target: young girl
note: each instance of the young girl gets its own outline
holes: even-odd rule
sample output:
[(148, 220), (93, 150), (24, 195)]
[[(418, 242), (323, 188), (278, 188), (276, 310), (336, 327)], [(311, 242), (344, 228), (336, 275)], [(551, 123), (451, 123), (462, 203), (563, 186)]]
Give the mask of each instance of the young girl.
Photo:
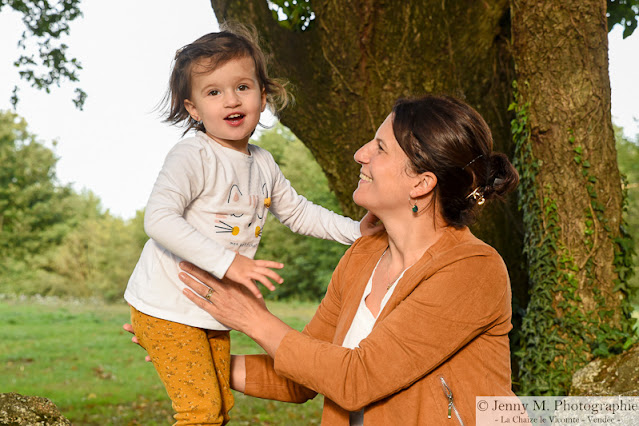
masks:
[(369, 218), (359, 223), (313, 204), (295, 192), (267, 151), (248, 143), (266, 106), (276, 111), (288, 102), (285, 88), (267, 75), (265, 58), (251, 35), (243, 27), (206, 35), (177, 51), (166, 100), (170, 103), (167, 121), (197, 130), (195, 136), (182, 140), (169, 152), (146, 207), (145, 230), (150, 238), (130, 279), (124, 297), (131, 306), (132, 322), (141, 345), (147, 350), (172, 401), (177, 425), (190, 424), (220, 425), (228, 422), (233, 399), (229, 386), (230, 353), (228, 328), (200, 309), (182, 294), (183, 285), (178, 278), (180, 260), (186, 259), (219, 278), (225, 278), (246, 285), (259, 297), (256, 280), (274, 291), (271, 280), (281, 283), (282, 279), (273, 269), (283, 268), (281, 263), (254, 259), (268, 210), (294, 232), (349, 244), (359, 237), (364, 226), (370, 232), (375, 230)]

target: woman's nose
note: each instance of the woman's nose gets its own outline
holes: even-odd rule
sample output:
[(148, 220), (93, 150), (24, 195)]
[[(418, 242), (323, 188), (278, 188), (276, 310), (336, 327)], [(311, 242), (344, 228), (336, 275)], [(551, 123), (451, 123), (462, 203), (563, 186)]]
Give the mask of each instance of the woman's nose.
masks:
[(362, 164), (367, 163), (369, 158), (368, 152), (368, 148), (370, 144), (370, 142), (369, 142), (358, 149), (354, 155), (354, 159), (357, 163)]

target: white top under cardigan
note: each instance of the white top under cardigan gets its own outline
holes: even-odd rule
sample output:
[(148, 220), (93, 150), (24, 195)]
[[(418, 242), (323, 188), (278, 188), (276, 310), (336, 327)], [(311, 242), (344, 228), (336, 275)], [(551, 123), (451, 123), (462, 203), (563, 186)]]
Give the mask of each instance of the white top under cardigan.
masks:
[(296, 233), (352, 244), (360, 235), (359, 223), (316, 205), (296, 193), (277, 165), (269, 152), (255, 145), (248, 145), (249, 155), (221, 146), (201, 131), (194, 136), (181, 141), (169, 152), (149, 198), (145, 214), (145, 230), (151, 239), (147, 242), (128, 284), (123, 298), (140, 312), (159, 318), (202, 328), (221, 330), (228, 329), (194, 304), (181, 293), (185, 285), (178, 279), (179, 263), (184, 258), (217, 277), (223, 277), (237, 253), (252, 258), (256, 252), (268, 210), (272, 213), (277, 219)]
[[(367, 297), (372, 292), (372, 280), (378, 265), (386, 252), (384, 252), (378, 261), (368, 281), (356, 313), (342, 344), (342, 347), (353, 349), (360, 346), (358, 344), (370, 334), (376, 321), (377, 317), (372, 314), (365, 302)], [(398, 282), (403, 276), (407, 269), (405, 269), (391, 285), (382, 299), (378, 313), (381, 312), (392, 295)], [(350, 413), (350, 426), (363, 426), (364, 414), (364, 409), (359, 411)]]

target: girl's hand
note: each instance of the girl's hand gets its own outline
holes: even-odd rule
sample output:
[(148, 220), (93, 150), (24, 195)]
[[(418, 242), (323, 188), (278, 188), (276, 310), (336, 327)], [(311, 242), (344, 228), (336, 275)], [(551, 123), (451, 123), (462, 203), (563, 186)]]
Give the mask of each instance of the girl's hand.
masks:
[(228, 279), (219, 280), (203, 270), (187, 262), (181, 262), (180, 267), (184, 272), (179, 273), (179, 277), (190, 289), (184, 289), (183, 293), (193, 302), (226, 326), (246, 334), (254, 340), (261, 346), (273, 357), (283, 337), (291, 328), (269, 312), (262, 297), (257, 298), (244, 286), (238, 285)]
[(224, 277), (239, 284), (244, 285), (257, 297), (262, 299), (262, 295), (256, 285), (256, 282), (260, 282), (272, 292), (275, 288), (268, 278), (280, 284), (284, 281), (279, 274), (269, 268), (283, 269), (283, 263), (265, 260), (253, 260), (238, 253), (228, 269)]
[(385, 229), (383, 223), (375, 215), (370, 212), (367, 212), (360, 222), (360, 230), (362, 236), (368, 236), (373, 235)]
[[(123, 324), (123, 329), (128, 332), (132, 334), (133, 334), (133, 336), (131, 340), (133, 343), (137, 344), (141, 347), (133, 329), (132, 325), (128, 323)], [(150, 362), (151, 362), (151, 359), (149, 355), (145, 355), (145, 361)]]

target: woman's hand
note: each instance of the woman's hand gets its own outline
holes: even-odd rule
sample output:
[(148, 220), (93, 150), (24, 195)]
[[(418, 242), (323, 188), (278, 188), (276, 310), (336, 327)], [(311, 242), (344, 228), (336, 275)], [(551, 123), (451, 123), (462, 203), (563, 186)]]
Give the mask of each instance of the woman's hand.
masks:
[[(132, 334), (133, 334), (133, 336), (131, 340), (133, 343), (137, 344), (141, 347), (133, 329), (132, 325), (128, 323), (123, 324), (123, 329), (128, 332)], [(151, 362), (151, 359), (149, 355), (145, 355), (145, 361), (150, 362)]]
[(257, 298), (245, 287), (227, 279), (219, 280), (200, 268), (187, 262), (181, 262), (180, 267), (184, 272), (179, 273), (179, 278), (190, 288), (183, 291), (186, 296), (197, 305), (223, 324), (248, 335), (267, 351), (269, 355), (273, 357), (283, 337), (291, 328), (269, 312), (262, 297)]
[(360, 231), (362, 236), (369, 236), (381, 231), (385, 229), (384, 225), (375, 215), (370, 212), (367, 212), (360, 222)]

